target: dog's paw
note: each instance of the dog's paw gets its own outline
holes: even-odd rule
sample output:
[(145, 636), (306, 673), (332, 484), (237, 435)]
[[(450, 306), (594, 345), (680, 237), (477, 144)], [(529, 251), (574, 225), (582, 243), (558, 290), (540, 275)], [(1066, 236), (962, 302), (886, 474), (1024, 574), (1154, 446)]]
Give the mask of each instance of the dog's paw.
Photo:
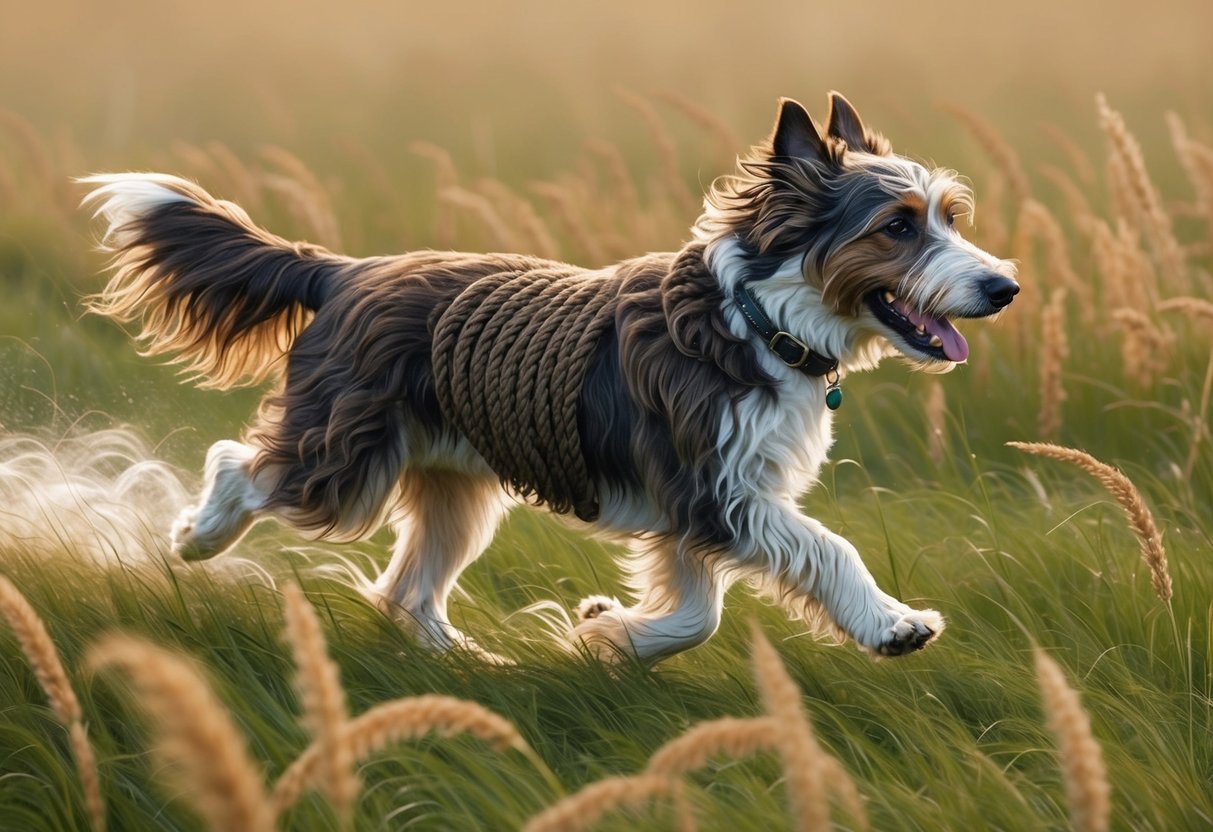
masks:
[(184, 560), (197, 560), (206, 556), (196, 542), (195, 532), (198, 510), (198, 506), (187, 506), (179, 514), (172, 524), (170, 532), (170, 549), (172, 553)]
[(874, 652), (881, 656), (899, 656), (922, 649), (934, 640), (945, 628), (945, 621), (939, 613), (933, 610), (908, 610), (881, 633), (881, 639)]
[(585, 621), (597, 618), (605, 612), (623, 607), (622, 603), (616, 598), (599, 595), (593, 595), (582, 599), (576, 608), (577, 620)]

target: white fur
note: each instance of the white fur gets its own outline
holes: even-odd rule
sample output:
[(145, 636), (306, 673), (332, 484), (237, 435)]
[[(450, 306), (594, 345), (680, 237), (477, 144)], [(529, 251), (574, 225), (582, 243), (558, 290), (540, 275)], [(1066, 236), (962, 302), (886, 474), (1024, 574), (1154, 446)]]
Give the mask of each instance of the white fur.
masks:
[(104, 216), (107, 223), (107, 229), (102, 242), (120, 248), (123, 244), (121, 237), (123, 227), (163, 205), (176, 202), (190, 202), (195, 201), (180, 189), (183, 180), (171, 175), (155, 173), (123, 173), (88, 176), (77, 180), (84, 184), (97, 186), (86, 195), (81, 204), (96, 206), (93, 216)]

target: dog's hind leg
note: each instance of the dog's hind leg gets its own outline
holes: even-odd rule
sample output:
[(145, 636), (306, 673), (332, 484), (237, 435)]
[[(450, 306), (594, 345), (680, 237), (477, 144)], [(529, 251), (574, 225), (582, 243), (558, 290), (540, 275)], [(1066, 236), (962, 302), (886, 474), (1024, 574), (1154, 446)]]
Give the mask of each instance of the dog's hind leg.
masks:
[(233, 546), (248, 530), (256, 519), (255, 515), (266, 499), (267, 491), (249, 471), (249, 465), (258, 452), (254, 447), (233, 441), (224, 440), (214, 444), (208, 451), (204, 471), (204, 485), (198, 503), (184, 509), (173, 524), (171, 532), (171, 550), (185, 560), (198, 560), (211, 557)]
[(397, 538), (390, 563), (370, 591), (371, 600), (385, 612), (414, 628), (421, 643), (438, 650), (460, 647), (483, 653), (473, 642), (449, 622), (446, 605), (460, 575), (487, 547), (508, 506), (498, 480), (492, 476), (451, 471), (413, 469), (405, 473), (400, 482), (400, 506), (394, 514)]
[(608, 661), (623, 655), (631, 655), (643, 661), (655, 661), (701, 644), (713, 635), (720, 623), (724, 596), (730, 581), (715, 559), (698, 557), (692, 552), (681, 552), (671, 541), (663, 540), (636, 547), (626, 565), (630, 574), (629, 583), (640, 599), (635, 606), (628, 607), (611, 598), (593, 596), (582, 601), (576, 610), (581, 620), (572, 633), (573, 646), (583, 645), (591, 654)]

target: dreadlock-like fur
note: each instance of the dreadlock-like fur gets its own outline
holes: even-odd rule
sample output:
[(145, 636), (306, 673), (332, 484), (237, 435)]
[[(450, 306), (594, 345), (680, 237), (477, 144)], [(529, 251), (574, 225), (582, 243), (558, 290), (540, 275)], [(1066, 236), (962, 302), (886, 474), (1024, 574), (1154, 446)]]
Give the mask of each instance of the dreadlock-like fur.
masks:
[[(633, 540), (625, 566), (635, 605), (596, 595), (582, 602), (573, 638), (603, 656), (622, 650), (651, 661), (700, 643), (716, 630), (728, 585), (744, 577), (813, 625), (848, 635), (874, 654), (897, 655), (923, 647), (943, 629), (938, 612), (912, 609), (879, 590), (852, 546), (797, 510), (796, 498), (814, 482), (831, 440), (825, 389), (838, 377), (810, 375), (784, 363), (740, 314), (735, 293), (746, 291), (783, 332), (836, 363), (838, 375), (870, 367), (894, 351), (922, 369), (947, 370), (967, 357), (968, 347), (948, 318), (990, 315), (1010, 302), (1017, 288), (1010, 265), (976, 249), (951, 228), (955, 213), (972, 213), (970, 193), (947, 171), (931, 171), (894, 153), (842, 97), (832, 93), (830, 119), (822, 132), (798, 103), (784, 99), (774, 132), (710, 189), (692, 241), (678, 253), (652, 254), (596, 271), (522, 255), (427, 252), (358, 260), (279, 238), (255, 226), (243, 211), (176, 177), (145, 173), (90, 177), (91, 199), (110, 224), (103, 244), (113, 253), (115, 274), (91, 308), (123, 321), (139, 321), (147, 354), (173, 354), (202, 385), (220, 387), (277, 379), (243, 442), (219, 441), (207, 455), (203, 493), (173, 527), (173, 549), (188, 560), (209, 557), (232, 546), (259, 517), (275, 517), (324, 540), (363, 538), (388, 521), (398, 532), (392, 560), (366, 593), (386, 610), (416, 624), (420, 639), (436, 648), (476, 646), (449, 623), (446, 606), (459, 574), (487, 545), (513, 494), (560, 511), (575, 509), (601, 533)], [(552, 447), (579, 455), (557, 478), (544, 477)], [(552, 337), (575, 323), (582, 336)], [(500, 352), (477, 338), (501, 338)]]

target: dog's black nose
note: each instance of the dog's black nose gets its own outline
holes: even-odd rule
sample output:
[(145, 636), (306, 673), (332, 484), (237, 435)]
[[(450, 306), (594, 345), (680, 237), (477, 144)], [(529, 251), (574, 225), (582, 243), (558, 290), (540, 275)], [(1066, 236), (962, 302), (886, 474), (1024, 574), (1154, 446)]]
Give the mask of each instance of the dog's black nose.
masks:
[(986, 279), (980, 286), (990, 304), (996, 309), (1000, 309), (1010, 304), (1020, 290), (1019, 284), (1013, 279), (1002, 276), (995, 276)]

